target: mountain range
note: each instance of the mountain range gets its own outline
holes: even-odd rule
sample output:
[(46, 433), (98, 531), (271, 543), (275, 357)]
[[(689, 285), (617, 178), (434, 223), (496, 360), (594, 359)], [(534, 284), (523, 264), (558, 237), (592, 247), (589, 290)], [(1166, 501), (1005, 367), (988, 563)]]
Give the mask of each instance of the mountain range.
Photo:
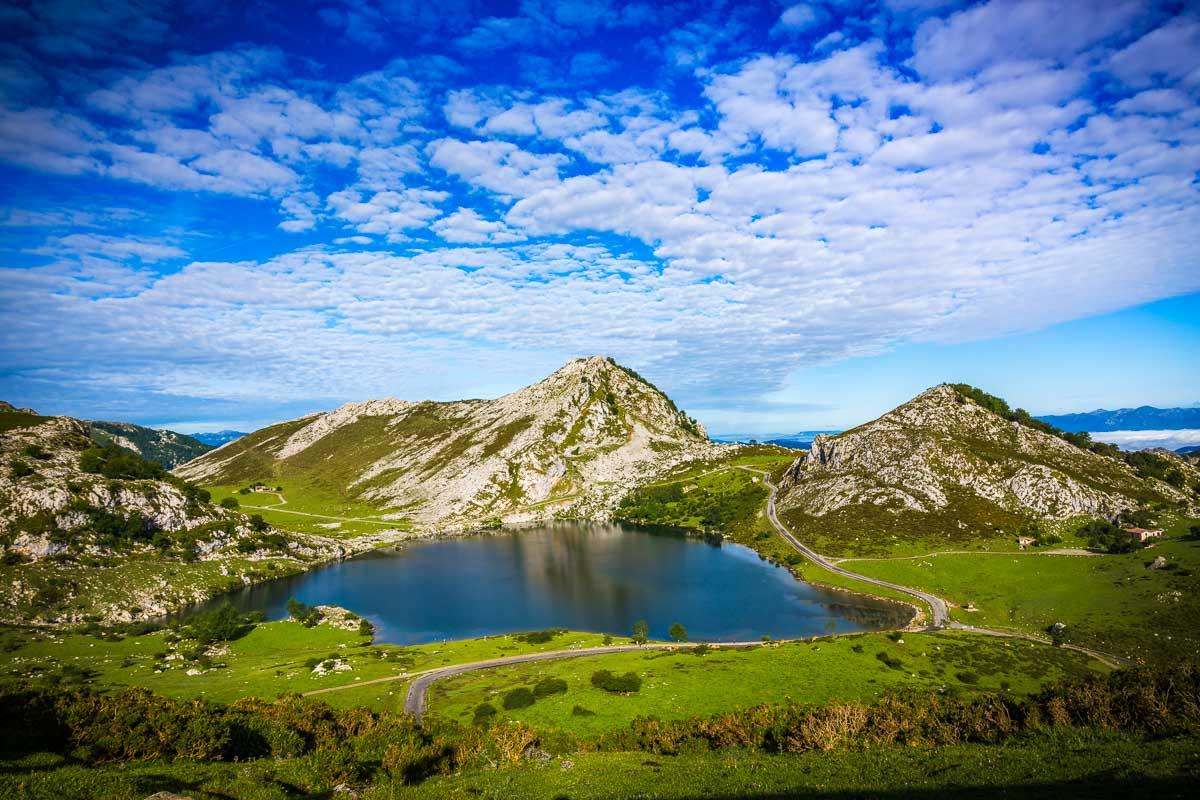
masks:
[(1102, 432), (1144, 430), (1171, 430), (1200, 429), (1200, 407), (1159, 408), (1150, 406), (1142, 406), (1135, 408), (1125, 408), (1113, 410), (1098, 409), (1093, 411), (1055, 415), (1044, 415), (1037, 418), (1067, 432)]
[(202, 432), (187, 434), (183, 434), (204, 444), (214, 448), (223, 445), (247, 435), (246, 432), (231, 430), (223, 430), (215, 432)]

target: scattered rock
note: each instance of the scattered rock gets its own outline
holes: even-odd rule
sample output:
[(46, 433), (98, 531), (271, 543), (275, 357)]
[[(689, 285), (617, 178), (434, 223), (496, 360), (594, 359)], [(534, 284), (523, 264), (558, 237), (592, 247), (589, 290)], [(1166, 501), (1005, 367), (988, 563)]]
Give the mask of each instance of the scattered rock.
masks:
[(1149, 569), (1154, 570), (1160, 570), (1167, 566), (1168, 562), (1164, 557), (1160, 555), (1155, 558), (1148, 566)]

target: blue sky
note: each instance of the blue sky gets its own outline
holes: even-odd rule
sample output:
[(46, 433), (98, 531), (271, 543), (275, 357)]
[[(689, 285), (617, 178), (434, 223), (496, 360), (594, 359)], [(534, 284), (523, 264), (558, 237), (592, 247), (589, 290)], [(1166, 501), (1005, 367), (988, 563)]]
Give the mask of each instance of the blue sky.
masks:
[(568, 358), (602, 352), (643, 371), (715, 430), (764, 431), (844, 426), (865, 420), (939, 380), (970, 380), (1038, 413), (1144, 403), (1171, 405), (1200, 401), (1196, 352), (1200, 285), (1200, 18), (1193, 3), (1049, 0), (700, 3), (362, 0), (268, 3), (61, 0), (3, 5), (0, 21), (0, 396), (50, 412), (198, 429), (247, 427), (365, 397), (448, 398), (497, 395), (543, 376)]

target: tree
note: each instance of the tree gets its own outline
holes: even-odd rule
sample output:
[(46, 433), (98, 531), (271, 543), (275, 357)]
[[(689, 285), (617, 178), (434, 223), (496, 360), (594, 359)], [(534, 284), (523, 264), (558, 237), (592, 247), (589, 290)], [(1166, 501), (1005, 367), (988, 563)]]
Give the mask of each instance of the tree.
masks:
[(249, 519), (249, 525), (251, 529), (257, 532), (265, 532), (269, 527), (261, 515), (257, 514), (252, 514)]
[(218, 641), (229, 641), (239, 638), (252, 628), (245, 617), (230, 605), (226, 603), (211, 611), (200, 614), (193, 618), (189, 625), (191, 636), (203, 645)]
[(290, 598), (287, 603), (287, 610), (290, 617), (295, 620), (302, 623), (306, 627), (313, 627), (320, 622), (320, 613), (318, 609), (301, 602), (294, 598)]
[(1200, 540), (1200, 524), (1192, 524), (1183, 538), (1189, 541), (1196, 541)]
[(237, 509), (240, 505), (238, 500), (233, 497), (225, 497), (220, 502), (221, 506), (227, 509)]
[(686, 628), (681, 623), (675, 622), (670, 626), (668, 633), (671, 639), (678, 642), (682, 642), (688, 640), (688, 633)]
[(632, 631), (632, 637), (633, 642), (639, 645), (645, 644), (648, 640), (649, 628), (648, 623), (644, 620), (640, 620), (634, 623)]

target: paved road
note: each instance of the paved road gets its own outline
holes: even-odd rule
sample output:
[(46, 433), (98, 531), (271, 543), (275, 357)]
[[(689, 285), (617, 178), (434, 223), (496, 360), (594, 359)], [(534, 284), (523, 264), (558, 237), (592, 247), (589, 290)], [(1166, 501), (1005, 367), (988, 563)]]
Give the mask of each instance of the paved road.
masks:
[(849, 571), (817, 553), (797, 539), (780, 521), (777, 515), (775, 506), (778, 488), (770, 479), (769, 473), (743, 466), (742, 469), (759, 474), (770, 491), (767, 506), (768, 517), (778, 533), (803, 556), (814, 563), (830, 571), (859, 581), (893, 590), (916, 598), (924, 602), (929, 609), (931, 617), (931, 628), (944, 628), (950, 625), (949, 607), (946, 601), (939, 597), (916, 589), (873, 578)]
[[(768, 517), (779, 534), (800, 553), (814, 563), (838, 574), (873, 585), (884, 587), (918, 598), (930, 608), (932, 629), (952, 629), (972, 632), (1005, 638), (1022, 639), (1043, 644), (1049, 643), (1049, 639), (1021, 632), (991, 629), (962, 624), (951, 620), (947, 601), (935, 595), (910, 587), (900, 585), (852, 572), (841, 567), (812, 550), (797, 539), (779, 520), (775, 508), (778, 487), (771, 481), (768, 473), (743, 466), (742, 469), (759, 474), (770, 491), (767, 507)], [(1132, 661), (1111, 654), (1072, 644), (1062, 644), (1064, 648), (1088, 655), (1114, 668), (1132, 665)]]
[[(404, 709), (419, 721), (426, 708), (428, 687), (438, 680), (472, 671), (519, 664), (651, 649), (667, 650), (695, 647), (700, 643), (649, 643), (645, 645), (618, 645), (534, 653), (447, 666), (413, 674), (405, 674), (312, 691), (305, 695), (313, 695), (373, 684), (413, 678), (406, 694)], [(913, 588), (892, 583), (849, 571), (817, 553), (797, 539), (778, 519), (775, 506), (778, 488), (770, 479), (769, 473), (743, 466), (739, 468), (760, 475), (770, 491), (767, 506), (768, 517), (778, 533), (803, 556), (819, 566), (846, 577), (906, 594), (925, 603), (931, 614), (931, 629), (954, 629), (1005, 638), (1021, 639), (1048, 645), (1048, 640), (1030, 634), (969, 626), (950, 620), (948, 602), (935, 595)], [(1076, 645), (1064, 644), (1064, 648), (1088, 655), (1114, 668), (1132, 664), (1126, 659)], [(720, 643), (724, 647), (741, 647), (760, 646), (762, 642)]]
[[(512, 656), (462, 664), (452, 665), (419, 673), (409, 686), (405, 699), (404, 710), (419, 720), (426, 709), (426, 696), (429, 686), (436, 681), (471, 671), (542, 661), (592, 656), (643, 650), (674, 650), (698, 647), (702, 643), (650, 643), (643, 645), (617, 645), (543, 652)], [(723, 648), (761, 646), (763, 641), (747, 642), (716, 643), (709, 645)]]

